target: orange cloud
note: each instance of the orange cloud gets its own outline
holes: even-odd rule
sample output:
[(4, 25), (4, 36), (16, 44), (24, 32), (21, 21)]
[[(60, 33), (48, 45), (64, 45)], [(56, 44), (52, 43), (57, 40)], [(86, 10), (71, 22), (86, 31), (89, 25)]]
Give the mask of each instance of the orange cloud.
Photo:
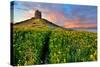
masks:
[(69, 24), (65, 24), (64, 27), (67, 28), (96, 28), (98, 26), (94, 23), (90, 23), (92, 24), (88, 23), (81, 24), (79, 23), (67, 23)]

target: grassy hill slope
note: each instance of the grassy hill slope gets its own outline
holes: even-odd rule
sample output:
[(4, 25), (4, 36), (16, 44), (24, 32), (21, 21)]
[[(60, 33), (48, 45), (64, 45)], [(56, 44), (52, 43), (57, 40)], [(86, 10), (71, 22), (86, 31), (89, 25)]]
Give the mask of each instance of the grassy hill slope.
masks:
[(12, 27), (13, 27), (13, 33), (12, 42), (13, 40), (12, 46), (13, 50), (12, 55), (12, 65), (30, 65), (37, 64), (48, 63), (50, 64), (59, 63), (78, 62), (89, 61), (96, 61), (97, 59), (97, 33), (95, 33), (83, 31), (66, 30), (61, 27), (54, 24), (44, 19), (40, 19), (32, 18), (32, 19), (24, 21), (21, 23), (14, 24)]

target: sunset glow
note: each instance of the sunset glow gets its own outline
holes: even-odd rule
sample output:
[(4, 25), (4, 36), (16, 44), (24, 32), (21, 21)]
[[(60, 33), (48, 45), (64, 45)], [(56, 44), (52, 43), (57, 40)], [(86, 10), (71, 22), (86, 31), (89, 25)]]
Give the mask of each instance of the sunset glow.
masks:
[(97, 7), (95, 6), (91, 6), (79, 5), (63, 4), (59, 4), (45, 3), (31, 2), (27, 2), (15, 1), (11, 6), (11, 10), (15, 11), (14, 12), (14, 21), (13, 21), (14, 23), (29, 19), (30, 18), (34, 17), (34, 13), (36, 9), (37, 11), (37, 9), (41, 11), (42, 13), (42, 18), (44, 18), (51, 22), (56, 24), (60, 26), (62, 26), (66, 28), (96, 28), (97, 26), (97, 18), (96, 20), (97, 16)]

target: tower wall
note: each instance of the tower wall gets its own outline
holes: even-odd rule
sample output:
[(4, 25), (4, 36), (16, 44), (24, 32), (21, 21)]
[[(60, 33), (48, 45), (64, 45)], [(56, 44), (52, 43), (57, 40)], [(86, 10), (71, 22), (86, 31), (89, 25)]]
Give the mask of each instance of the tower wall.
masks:
[(35, 13), (35, 18), (42, 18), (41, 12), (38, 10), (36, 10)]

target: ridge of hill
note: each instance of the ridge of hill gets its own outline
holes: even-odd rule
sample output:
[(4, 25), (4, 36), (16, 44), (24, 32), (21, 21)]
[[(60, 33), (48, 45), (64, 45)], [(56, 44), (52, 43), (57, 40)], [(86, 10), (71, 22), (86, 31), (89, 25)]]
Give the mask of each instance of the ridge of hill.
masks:
[(32, 18), (19, 22), (16, 23), (12, 25), (17, 26), (23, 26), (27, 27), (25, 26), (29, 27), (27, 26), (32, 27), (41, 27), (48, 26), (50, 28), (60, 28), (66, 30), (73, 30), (71, 29), (67, 29), (63, 27), (53, 23), (54, 22), (51, 22), (46, 19), (42, 18), (38, 18), (32, 17)]

